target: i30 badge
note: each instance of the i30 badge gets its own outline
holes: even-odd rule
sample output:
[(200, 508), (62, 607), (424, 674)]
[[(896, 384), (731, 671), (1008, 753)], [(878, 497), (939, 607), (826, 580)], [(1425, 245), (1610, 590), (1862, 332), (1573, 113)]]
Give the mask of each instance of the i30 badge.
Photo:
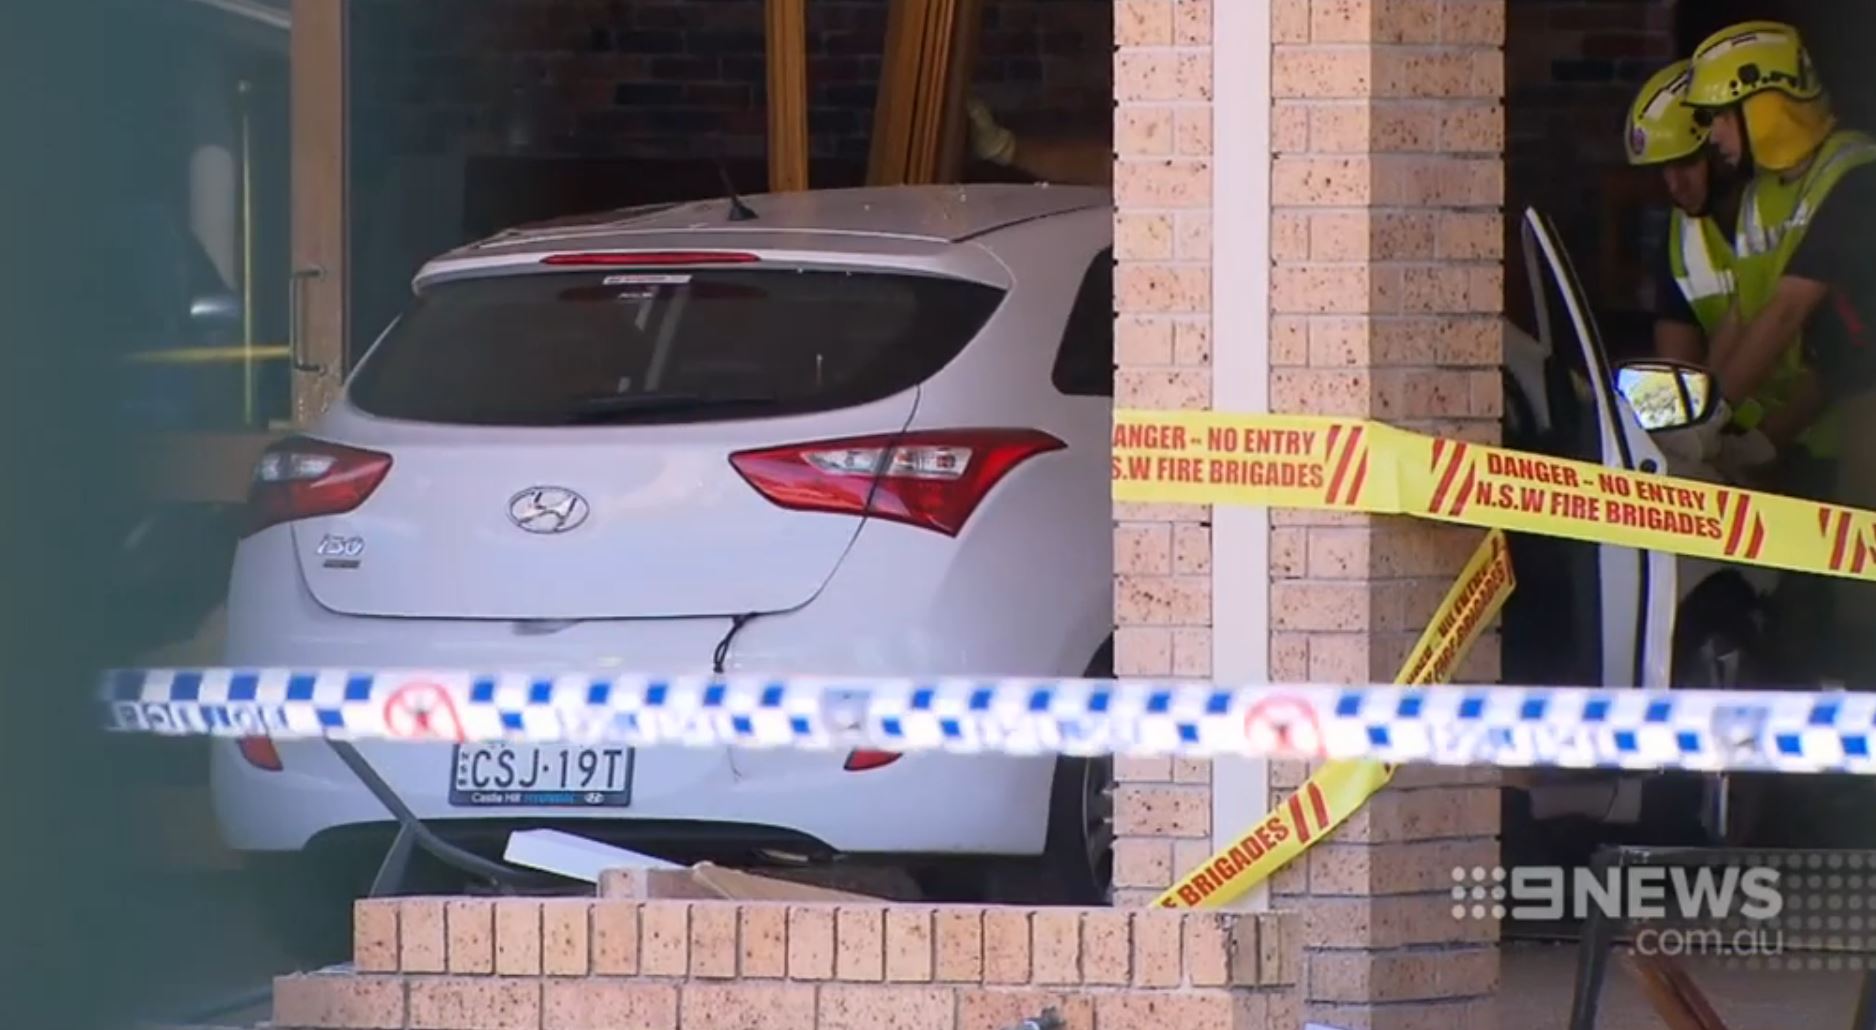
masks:
[(518, 527), (525, 531), (539, 534), (555, 534), (570, 531), (583, 523), (590, 513), (590, 506), (582, 496), (565, 488), (549, 486), (537, 486), (521, 491), (511, 498), (508, 511), (509, 518)]

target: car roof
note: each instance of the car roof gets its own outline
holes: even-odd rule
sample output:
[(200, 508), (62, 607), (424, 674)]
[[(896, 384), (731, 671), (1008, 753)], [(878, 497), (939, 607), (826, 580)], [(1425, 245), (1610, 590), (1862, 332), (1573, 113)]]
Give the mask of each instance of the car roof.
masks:
[(974, 184), (968, 185), (871, 187), (753, 195), (742, 199), (758, 216), (752, 220), (732, 221), (728, 198), (620, 209), (516, 227), (460, 249), (449, 256), (461, 257), (498, 251), (510, 253), (557, 249), (572, 239), (587, 247), (634, 246), (635, 237), (703, 234), (824, 233), (896, 238), (942, 244), (960, 242), (1021, 223), (1109, 205), (1109, 193), (1097, 188), (1042, 185)]

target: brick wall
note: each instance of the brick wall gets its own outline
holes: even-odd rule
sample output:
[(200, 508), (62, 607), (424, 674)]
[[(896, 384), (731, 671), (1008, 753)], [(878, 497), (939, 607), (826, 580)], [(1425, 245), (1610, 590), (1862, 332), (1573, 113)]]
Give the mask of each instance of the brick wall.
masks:
[[(1114, 94), (1117, 407), (1201, 410), (1211, 405), (1211, 0), (1120, 0), (1115, 6)], [(1204, 507), (1116, 504), (1116, 673), (1123, 676), (1208, 677), (1212, 672), (1210, 512)], [(1117, 905), (1148, 900), (1210, 853), (1211, 771), (1209, 761), (1123, 758), (1116, 763), (1114, 869)]]
[[(528, 0), (358, 0), (351, 33), (364, 79), (353, 100), (361, 146), (419, 152), (509, 153), (516, 150), (536, 156), (713, 156), (719, 144), (730, 157), (765, 154), (763, 0), (617, 0), (552, 3)], [(1108, 77), (1112, 0), (987, 0), (976, 78), (978, 92), (1010, 125), (1088, 123), (1098, 131), (1106, 116), (1112, 86)], [(866, 158), (885, 29), (886, 0), (809, 0), (810, 124), (815, 157)], [(515, 148), (506, 142), (510, 116), (515, 109), (531, 112), (537, 126), (529, 141)]]
[(275, 981), (274, 1025), (286, 1030), (423, 1028), (437, 1030), (674, 1030), (679, 1026), (753, 1030), (1002, 1030), (1055, 1006), (1074, 1030), (1250, 1030), (1297, 1026), (1295, 917), (1137, 911), (662, 901), (416, 898), (357, 904), (354, 971), (287, 976)]
[[(1450, 437), (1495, 442), (1499, 433), (1505, 119), (1504, 0), (1274, 0), (1270, 396), (1275, 411), (1369, 417)], [(1497, 979), (1496, 926), (1456, 922), (1450, 915), (1451, 869), (1458, 864), (1496, 864), (1499, 797), (1494, 774), (1407, 767), (1336, 834), (1273, 879), (1275, 906), (1303, 913), (1304, 988), (1309, 1014), (1333, 1025), (1371, 1028), (1482, 1025)], [(1428, 522), (1277, 511), (1272, 516), (1271, 676), (1278, 681), (1368, 682), (1389, 680), (1481, 535)], [(1497, 638), (1488, 635), (1459, 674), (1462, 681), (1496, 680)], [(1271, 801), (1295, 788), (1309, 771), (1302, 762), (1273, 762)]]

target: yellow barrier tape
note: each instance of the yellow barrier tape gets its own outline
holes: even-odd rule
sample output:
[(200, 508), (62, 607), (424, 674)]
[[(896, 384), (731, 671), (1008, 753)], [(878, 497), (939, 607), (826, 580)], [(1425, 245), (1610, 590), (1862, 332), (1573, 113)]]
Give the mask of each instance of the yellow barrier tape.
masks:
[(1244, 505), (1407, 515), (1454, 523), (1639, 548), (1721, 561), (1851, 578), (1876, 579), (1876, 513), (1710, 483), (1605, 468), (1599, 465), (1423, 435), (1368, 421), (1302, 416), (1182, 412), (1118, 411), (1113, 436), (1113, 496), (1117, 501)]
[(284, 360), (290, 356), (290, 349), (285, 345), (255, 346), (251, 349), (238, 346), (228, 347), (196, 347), (136, 352), (127, 356), (126, 361), (139, 364), (192, 364), (237, 363), (250, 359), (257, 361)]
[[(1200, 908), (1220, 907), (1236, 900), (1332, 832), (1391, 779), (1394, 767), (1368, 759), (1328, 762), (1240, 839), (1212, 856), (1155, 900), (1157, 907)], [(1395, 682), (1406, 686), (1446, 682), (1490, 622), (1496, 617), (1516, 585), (1504, 532), (1493, 529), (1469, 561), (1407, 657)]]

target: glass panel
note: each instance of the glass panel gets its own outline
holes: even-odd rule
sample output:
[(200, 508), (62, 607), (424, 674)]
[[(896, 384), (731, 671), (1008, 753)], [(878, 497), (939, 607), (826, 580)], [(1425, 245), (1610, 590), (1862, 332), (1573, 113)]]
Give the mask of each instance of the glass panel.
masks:
[(1617, 388), (1627, 400), (1642, 428), (1651, 432), (1682, 427), (1694, 422), (1695, 411), (1690, 409), (1688, 395), (1684, 390), (1680, 371), (1670, 366), (1646, 365), (1632, 365), (1619, 368), (1617, 375)]

